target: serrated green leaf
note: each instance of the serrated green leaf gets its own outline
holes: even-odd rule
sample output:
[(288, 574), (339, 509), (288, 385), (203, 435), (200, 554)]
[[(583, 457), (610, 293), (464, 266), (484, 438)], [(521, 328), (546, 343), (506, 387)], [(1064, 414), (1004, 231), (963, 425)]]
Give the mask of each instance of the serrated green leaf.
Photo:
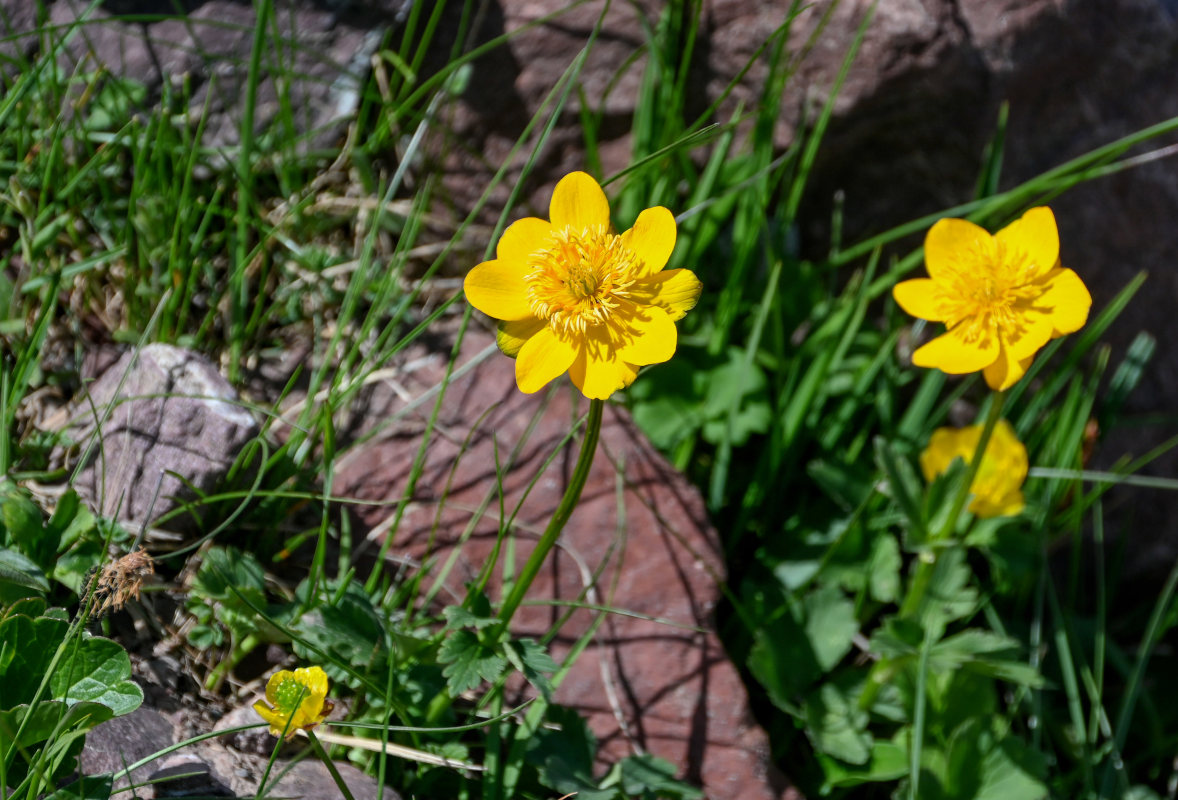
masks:
[(863, 765), (868, 763), (872, 754), (873, 740), (867, 729), (868, 713), (860, 709), (854, 699), (849, 697), (833, 682), (827, 682), (806, 697), (804, 705), (807, 735), (817, 750), (828, 755), (851, 764)]
[(551, 657), (542, 645), (531, 639), (521, 639), (508, 643), (504, 651), (511, 662), (541, 694), (546, 700), (551, 701), (552, 686), (546, 675), (557, 672), (559, 666)]
[(451, 633), (444, 641), (438, 652), (438, 661), (446, 665), (442, 673), (448, 680), (452, 695), (456, 695), (476, 687), (483, 681), (493, 682), (503, 671), (507, 664), (507, 659), (491, 647), (482, 643), (474, 633), (464, 630), (458, 630)]
[(497, 624), (499, 619), (489, 614), (481, 615), (474, 613), (461, 606), (447, 606), (443, 611), (443, 615), (446, 620), (446, 627), (453, 630), (467, 628), (482, 629)]

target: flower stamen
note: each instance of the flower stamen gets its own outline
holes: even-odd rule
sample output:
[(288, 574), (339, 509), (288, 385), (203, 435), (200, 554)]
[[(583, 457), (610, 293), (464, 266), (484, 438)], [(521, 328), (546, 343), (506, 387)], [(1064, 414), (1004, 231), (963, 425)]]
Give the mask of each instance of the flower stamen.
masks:
[(531, 270), (525, 277), (528, 301), (535, 316), (546, 321), (556, 330), (566, 333), (584, 333), (587, 328), (607, 324), (621, 301), (629, 298), (629, 290), (637, 277), (640, 261), (635, 253), (623, 243), (622, 237), (610, 233), (601, 226), (576, 231), (567, 228), (555, 232), (544, 248), (534, 253), (531, 258)]

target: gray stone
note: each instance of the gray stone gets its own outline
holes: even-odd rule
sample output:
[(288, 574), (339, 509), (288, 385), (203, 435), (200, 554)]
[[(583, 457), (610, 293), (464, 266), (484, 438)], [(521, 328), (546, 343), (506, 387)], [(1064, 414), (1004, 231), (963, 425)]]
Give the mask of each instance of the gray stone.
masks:
[(160, 759), (149, 779), (154, 784), (155, 798), (212, 797), (234, 797), (235, 795), (201, 758), (189, 753), (181, 752)]
[[(238, 145), (256, 16), (252, 4), (223, 0), (110, 0), (94, 8), (83, 0), (46, 0), (49, 22), (60, 33), (81, 20), (77, 33), (63, 48), (60, 58), (66, 74), (92, 72), (101, 68), (117, 76), (133, 79), (146, 87), (149, 100), (158, 100), (168, 88), (177, 93), (187, 84), (189, 114), (194, 122), (207, 112), (203, 144), (217, 149)], [(279, 33), (268, 40), (263, 53), (255, 116), (256, 130), (263, 131), (275, 124), (292, 125), (302, 149), (326, 147), (342, 141), (344, 128), (358, 107), (361, 86), (387, 25), (397, 20), (393, 9), (367, 14), (350, 3), (302, 3), (277, 3), (271, 29)], [(0, 33), (12, 37), (0, 45), (0, 56), (36, 58), (41, 42), (35, 30), (34, 0), (0, 0)], [(151, 19), (151, 15), (174, 15), (170, 18)], [(132, 22), (122, 15), (139, 15)]]
[[(80, 755), (78, 769), (80, 774), (91, 776), (107, 773), (116, 773), (172, 744), (173, 740), (173, 725), (167, 718), (154, 709), (141, 706), (129, 714), (111, 719), (97, 726), (87, 734), (84, 747)], [(142, 783), (159, 770), (159, 765), (152, 763), (133, 771), (129, 777), (117, 780), (113, 788), (118, 789), (133, 783)]]
[[(188, 485), (206, 493), (217, 486), (244, 446), (259, 431), (251, 414), (237, 403), (236, 393), (211, 363), (199, 355), (170, 345), (156, 344), (126, 354), (94, 382), (75, 402), (69, 434), (84, 460), (74, 482), (80, 494), (102, 514), (117, 517), (136, 526), (147, 525), (194, 496)], [(164, 524), (167, 530), (184, 531), (192, 529), (193, 518), (184, 514)]]

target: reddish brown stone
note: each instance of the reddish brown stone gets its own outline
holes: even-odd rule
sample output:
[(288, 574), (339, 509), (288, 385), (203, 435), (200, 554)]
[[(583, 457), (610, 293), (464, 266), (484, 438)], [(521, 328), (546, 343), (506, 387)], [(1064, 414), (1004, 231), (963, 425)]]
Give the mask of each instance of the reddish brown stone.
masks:
[[(751, 721), (745, 689), (709, 624), (725, 571), (715, 532), (708, 523), (699, 493), (650, 446), (620, 406), (606, 408), (599, 448), (583, 497), (528, 597), (575, 600), (592, 584), (586, 600), (670, 621), (680, 626), (610, 614), (557, 692), (556, 701), (582, 710), (601, 743), (601, 759), (608, 764), (632, 752), (646, 751), (676, 763), (684, 777), (704, 787), (709, 798), (778, 798), (788, 789), (767, 761), (767, 736)], [(496, 459), (503, 466), (503, 505), (508, 516), (522, 502), (512, 530), (518, 542), (513, 561), (517, 572), (561, 498), (579, 447), (562, 448), (525, 499), (528, 484), (567, 434), (571, 420), (587, 411), (587, 402), (565, 381), (535, 396), (522, 395), (514, 386), (513, 362), (493, 352), (448, 389), (413, 501), (395, 534), (391, 553), (420, 562), (427, 554), (431, 536), (436, 537), (433, 552), (443, 558), (459, 545), (462, 551), (441, 595), (449, 603), (486, 562), (497, 535), (500, 504), (496, 488)], [(387, 436), (354, 452), (336, 475), (335, 493), (377, 500), (401, 498), (430, 405), (395, 425)], [(556, 622), (563, 608), (538, 605), (521, 607), (513, 627), (520, 635), (540, 636)], [(580, 609), (563, 625), (551, 648), (559, 661), (595, 616)], [(439, 382), (446, 357), (438, 356), (433, 366), (409, 375), (413, 395)], [(494, 344), (487, 332), (471, 330), (463, 345), (460, 366)], [(394, 511), (387, 506), (359, 508), (366, 523), (377, 527)], [(457, 545), (476, 509), (489, 498), (490, 504), (467, 542)], [(537, 416), (539, 420), (521, 447), (520, 442)]]

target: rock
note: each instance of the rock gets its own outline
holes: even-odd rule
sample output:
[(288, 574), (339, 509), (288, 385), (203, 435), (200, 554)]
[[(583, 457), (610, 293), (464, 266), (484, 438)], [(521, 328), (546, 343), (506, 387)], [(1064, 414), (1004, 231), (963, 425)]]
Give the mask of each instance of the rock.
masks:
[(214, 797), (232, 797), (236, 796), (202, 759), (189, 753), (180, 752), (167, 756), (160, 760), (150, 778), (155, 788), (155, 798)]
[[(187, 81), (188, 112), (194, 123), (208, 110), (203, 145), (213, 149), (238, 145), (256, 16), (252, 4), (225, 0), (111, 0), (97, 5), (79, 0), (47, 1), (49, 22), (63, 31), (86, 15), (78, 33), (64, 47), (60, 59), (67, 74), (104, 70), (144, 85), (149, 101), (157, 101), (168, 87), (175, 96)], [(292, 125), (304, 150), (341, 143), (344, 127), (358, 107), (362, 82), (370, 70), (370, 60), (387, 28), (397, 22), (396, 5), (303, 2), (277, 3), (271, 29), (281, 32), (277, 40), (268, 42), (263, 54), (254, 125), (260, 132), (275, 124)], [(0, 46), (34, 59), (39, 42), (34, 32), (36, 4), (21, 0), (0, 0), (0, 33), (16, 36)]]
[[(676, 763), (683, 777), (704, 788), (708, 798), (778, 798), (787, 789), (769, 763), (767, 736), (751, 720), (745, 688), (710, 625), (724, 571), (720, 547), (697, 491), (653, 449), (618, 405), (606, 408), (599, 450), (581, 501), (530, 593), (531, 599), (575, 601), (587, 590), (586, 601), (632, 611), (661, 621), (611, 614), (556, 693), (556, 701), (582, 711), (599, 740), (603, 765), (635, 752), (648, 752)], [(436, 535), (434, 553), (443, 559), (456, 547), (475, 510), (488, 497), (493, 501), (465, 544), (442, 596), (453, 602), (486, 561), (497, 537), (496, 453), (501, 464), (519, 446), (518, 458), (503, 473), (504, 507), (511, 514), (544, 460), (568, 433), (569, 422), (588, 406), (564, 379), (550, 394), (524, 395), (515, 388), (512, 362), (496, 352), (491, 335), (472, 327), (463, 344), (456, 379), (447, 391), (438, 422), (412, 502), (394, 537), (391, 555), (417, 564), (427, 555), (427, 542)], [(352, 451), (337, 467), (333, 494), (385, 501), (400, 499), (431, 403), (396, 423), (382, 438)], [(577, 452), (566, 447), (540, 476), (515, 518), (517, 572), (527, 555), (528, 543), (546, 524), (559, 501)], [(567, 610), (557, 605), (524, 605), (512, 623), (516, 634), (539, 637)], [(579, 609), (561, 629), (550, 649), (559, 662), (596, 614)], [(431, 366), (397, 378), (413, 396), (440, 382), (447, 357), (436, 355)], [(379, 526), (392, 511), (388, 506), (364, 506), (357, 510), (369, 526)], [(525, 442), (520, 442), (534, 419), (537, 425)]]
[[(154, 754), (173, 741), (173, 725), (166, 717), (154, 709), (145, 706), (141, 706), (129, 714), (111, 719), (97, 726), (87, 734), (84, 747), (79, 758), (78, 772), (90, 776), (121, 771), (126, 767)], [(144, 782), (160, 768), (154, 762), (132, 772), (129, 779), (123, 778), (115, 782), (114, 789)]]
[[(292, 764), (288, 769), (277, 765), (273, 774), (283, 775), (269, 791), (267, 796), (278, 797), (304, 798), (308, 800), (343, 800), (343, 794), (322, 762), (312, 758)], [(355, 800), (377, 800), (381, 795), (377, 781), (350, 764), (336, 761), (335, 766)], [(384, 800), (400, 800), (400, 796), (386, 787), (383, 794)]]
[[(79, 444), (84, 461), (76, 477), (75, 488), (101, 514), (121, 519), (136, 526), (147, 525), (195, 496), (188, 485), (204, 493), (215, 489), (243, 448), (259, 431), (250, 413), (236, 403), (237, 395), (212, 364), (199, 355), (169, 345), (155, 344), (126, 354), (79, 396), (67, 435)], [(194, 520), (185, 514), (168, 521), (164, 528), (181, 531), (192, 530)]]

